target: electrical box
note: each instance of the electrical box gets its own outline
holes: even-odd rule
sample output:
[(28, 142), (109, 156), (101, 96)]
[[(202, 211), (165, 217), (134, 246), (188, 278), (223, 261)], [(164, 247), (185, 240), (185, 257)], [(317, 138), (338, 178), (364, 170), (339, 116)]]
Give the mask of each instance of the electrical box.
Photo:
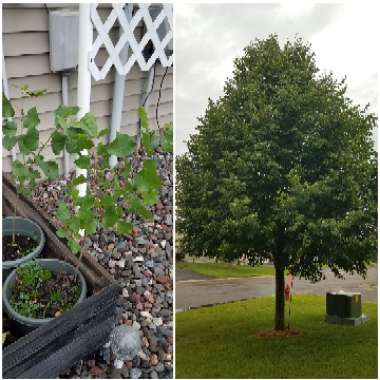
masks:
[(362, 312), (361, 295), (360, 293), (350, 293), (340, 291), (342, 292), (328, 292), (326, 295), (326, 321), (332, 323), (348, 324), (355, 325), (360, 324), (364, 322), (368, 319)]
[(75, 69), (78, 64), (79, 23), (79, 13), (77, 10), (67, 9), (49, 11), (49, 34), (50, 56), (50, 69), (55, 72), (60, 71), (69, 71)]

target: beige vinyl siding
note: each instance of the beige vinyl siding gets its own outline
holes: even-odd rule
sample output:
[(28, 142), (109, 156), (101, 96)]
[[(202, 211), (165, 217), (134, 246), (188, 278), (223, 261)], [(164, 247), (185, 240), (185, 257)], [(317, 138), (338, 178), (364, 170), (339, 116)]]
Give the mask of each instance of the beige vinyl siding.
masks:
[[(10, 96), (16, 111), (16, 118), (18, 122), (21, 108), (27, 109), (35, 105), (40, 115), (40, 132), (41, 140), (45, 141), (54, 128), (54, 110), (62, 103), (61, 82), (61, 75), (50, 71), (49, 59), (48, 14), (43, 4), (3, 4), (3, 46)], [(136, 64), (127, 76), (121, 131), (134, 135), (137, 129), (138, 121), (137, 110), (144, 95), (145, 81), (148, 73), (142, 72)], [(105, 79), (97, 82), (92, 81), (91, 102), (91, 110), (97, 118), (99, 128), (109, 128), (111, 123), (112, 102), (114, 83), (114, 70), (112, 69)], [(173, 120), (173, 71), (170, 67), (163, 84), (159, 112), (159, 123), (162, 125)], [(155, 113), (159, 87), (165, 69), (158, 63), (156, 67), (156, 73), (153, 91), (148, 101), (147, 110), (151, 128), (157, 128)], [(43, 88), (47, 90), (46, 95), (36, 98), (23, 97), (20, 87), (26, 84), (32, 89)], [(73, 72), (69, 80), (69, 103), (75, 105), (77, 92), (77, 73)], [(3, 171), (9, 172), (11, 167), (11, 153), (3, 149)], [(103, 65), (107, 58), (107, 52), (102, 48), (96, 58), (97, 65)], [(104, 3), (99, 6), (103, 21), (109, 12), (109, 6)], [(59, 7), (75, 7), (75, 4), (46, 4), (50, 10)], [(118, 36), (118, 27), (112, 29), (111, 38), (115, 43)], [(48, 159), (55, 158), (49, 146), (44, 153)], [(62, 157), (56, 159), (62, 168)]]

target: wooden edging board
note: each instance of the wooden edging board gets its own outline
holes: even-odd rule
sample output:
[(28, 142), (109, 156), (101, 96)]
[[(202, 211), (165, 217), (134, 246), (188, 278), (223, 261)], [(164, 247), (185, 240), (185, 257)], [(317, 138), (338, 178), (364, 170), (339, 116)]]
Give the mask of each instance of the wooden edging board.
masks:
[(115, 324), (115, 320), (117, 300), (121, 290), (119, 285), (113, 284), (103, 289), (65, 313), (26, 335), (8, 346), (3, 351), (3, 378), (26, 378), (30, 379), (47, 378), (55, 378), (71, 367), (80, 360), (95, 351), (106, 343)]
[(21, 195), (17, 196), (11, 177), (7, 174), (3, 174), (3, 211), (4, 215), (13, 215), (13, 211), (16, 205), (17, 215), (26, 217), (34, 221), (41, 227), (45, 234), (47, 247), (51, 255), (69, 262), (76, 266), (78, 265), (81, 271), (93, 289), (96, 291), (111, 284), (115, 283), (114, 278), (99, 264), (94, 260), (88, 252), (85, 251), (80, 262), (71, 252), (66, 245), (56, 234), (56, 230), (50, 221), (49, 215), (43, 210), (36, 207), (30, 199)]

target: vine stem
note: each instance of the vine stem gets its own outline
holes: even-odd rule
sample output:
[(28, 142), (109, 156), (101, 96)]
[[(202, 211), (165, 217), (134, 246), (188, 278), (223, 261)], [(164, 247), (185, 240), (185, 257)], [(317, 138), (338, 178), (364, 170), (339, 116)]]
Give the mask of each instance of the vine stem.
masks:
[[(16, 245), (15, 240), (15, 234), (16, 236), (15, 227), (16, 229), (15, 224), (16, 223), (15, 219), (17, 215), (17, 204), (14, 205), (14, 210), (12, 222), (12, 245)], [(19, 199), (19, 195), (17, 191), (16, 192), (17, 196), (17, 200)]]
[(37, 157), (42, 151), (48, 144), (52, 138), (52, 134), (50, 134), (50, 135), (46, 141), (46, 142), (42, 144), (37, 153)]
[(78, 260), (78, 261), (75, 267), (75, 275), (74, 280), (76, 281), (79, 274), (79, 266), (81, 262), (83, 254), (84, 249), (83, 248), (82, 246), (80, 250), (80, 254)]

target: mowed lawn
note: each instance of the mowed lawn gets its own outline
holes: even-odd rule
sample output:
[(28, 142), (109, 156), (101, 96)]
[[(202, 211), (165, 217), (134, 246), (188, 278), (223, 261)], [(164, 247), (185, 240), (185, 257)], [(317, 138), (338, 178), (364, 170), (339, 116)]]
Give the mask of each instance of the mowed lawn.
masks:
[(203, 275), (214, 278), (234, 278), (251, 277), (267, 275), (274, 275), (274, 269), (273, 265), (262, 265), (254, 267), (246, 265), (239, 265), (227, 263), (199, 263), (183, 262), (179, 262), (175, 265), (181, 269), (187, 269), (200, 274)]
[(377, 378), (377, 304), (363, 304), (363, 310), (370, 318), (366, 324), (357, 327), (328, 324), (324, 322), (325, 306), (325, 298), (318, 296), (294, 296), (293, 301), (291, 327), (303, 331), (303, 335), (298, 336), (265, 338), (257, 337), (256, 332), (273, 328), (274, 297), (267, 297), (176, 313), (176, 378)]

